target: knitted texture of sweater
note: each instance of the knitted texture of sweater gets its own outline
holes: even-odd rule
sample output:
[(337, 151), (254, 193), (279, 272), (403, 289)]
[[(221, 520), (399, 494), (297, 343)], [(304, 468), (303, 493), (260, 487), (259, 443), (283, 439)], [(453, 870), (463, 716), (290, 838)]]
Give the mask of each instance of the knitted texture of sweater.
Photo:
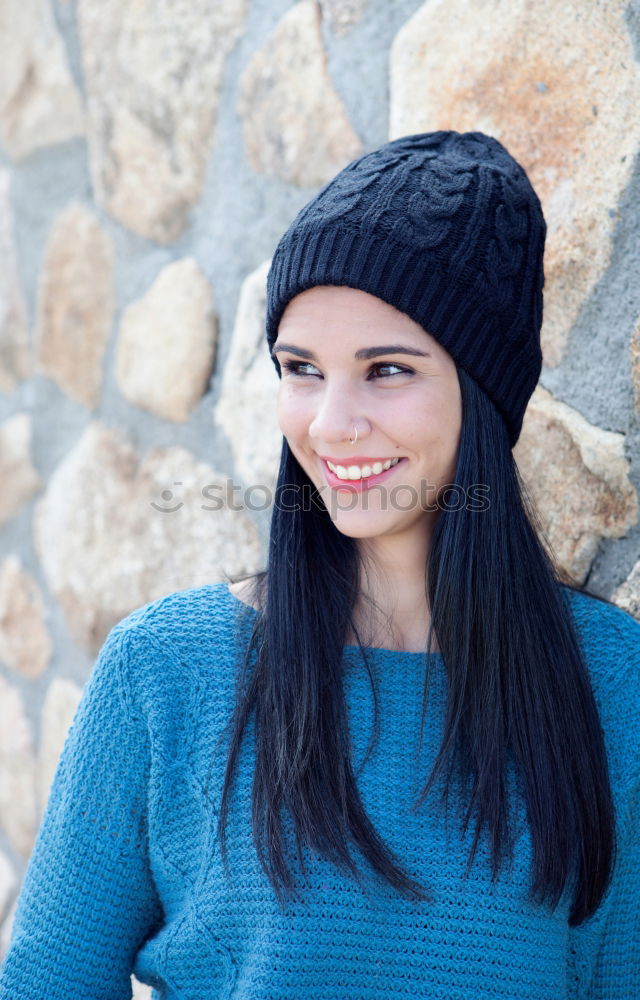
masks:
[(567, 893), (555, 910), (528, 901), (532, 847), (523, 801), (518, 807), (514, 858), (492, 885), (489, 844), (484, 834), (468, 877), (464, 877), (474, 826), (463, 837), (459, 824), (442, 822), (438, 781), (417, 813), (410, 810), (441, 743), (447, 677), (440, 654), (432, 654), (423, 759), (419, 772), (414, 759), (426, 662), (424, 654), (367, 649), (380, 693), (380, 738), (360, 773), (373, 722), (371, 683), (356, 646), (344, 648), (345, 693), (358, 786), (370, 819), (406, 869), (432, 893), (432, 902), (411, 902), (399, 895), (353, 851), (364, 885), (305, 848), (309, 881), (305, 888), (293, 848), (290, 855), (304, 900), (281, 909), (257, 858), (251, 832), (251, 788), (254, 758), (252, 714), (230, 802), (228, 878), (222, 865), (216, 828), (228, 738), (217, 741), (232, 712), (237, 654), (243, 652), (254, 613), (221, 583), (179, 591), (136, 610), (114, 626), (103, 644), (67, 738), (20, 895), (10, 946), (0, 973), (0, 1000), (129, 1000), (132, 971), (163, 1000), (613, 1000), (640, 998), (640, 624), (624, 611), (566, 589), (585, 653), (607, 746), (620, 843), (612, 884), (595, 916), (575, 929), (568, 926), (569, 900)]

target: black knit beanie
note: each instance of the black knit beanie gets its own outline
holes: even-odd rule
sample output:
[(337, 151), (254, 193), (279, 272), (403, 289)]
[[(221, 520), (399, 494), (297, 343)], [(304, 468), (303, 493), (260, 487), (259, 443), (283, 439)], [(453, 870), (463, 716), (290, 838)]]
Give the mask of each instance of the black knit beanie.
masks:
[[(410, 316), (440, 343), (460, 366), (483, 388), (505, 420), (512, 447), (518, 439), (526, 406), (539, 378), (541, 367), (540, 330), (542, 319), (543, 253), (546, 228), (540, 204), (524, 170), (497, 140), (478, 132), (442, 131), (401, 137), (349, 163), (300, 211), (277, 245), (268, 275), (266, 330), (270, 350), (275, 342), (278, 325), (287, 303), (297, 294), (316, 285), (343, 285), (369, 292)], [(272, 354), (279, 375), (280, 365)]]

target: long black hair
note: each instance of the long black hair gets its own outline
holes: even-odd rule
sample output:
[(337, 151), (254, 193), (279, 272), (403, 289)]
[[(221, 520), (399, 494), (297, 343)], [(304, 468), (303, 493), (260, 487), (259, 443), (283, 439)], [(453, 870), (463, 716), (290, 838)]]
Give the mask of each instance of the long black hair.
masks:
[[(462, 424), (454, 484), (468, 496), (479, 483), (489, 490), (481, 511), (469, 504), (439, 510), (424, 578), (431, 619), (426, 656), (436, 636), (448, 678), (448, 703), (442, 743), (416, 809), (446, 765), (445, 799), (455, 769), (470, 786), (463, 830), (477, 809), (470, 868), (485, 824), (491, 835), (493, 877), (497, 878), (509, 831), (509, 803), (503, 778), (508, 754), (515, 762), (524, 788), (533, 849), (532, 897), (555, 908), (568, 884), (574, 893), (568, 924), (576, 926), (596, 912), (611, 879), (615, 847), (615, 819), (605, 746), (597, 708), (563, 584), (579, 591), (581, 587), (558, 567), (512, 453), (504, 420), (474, 380), (458, 367), (462, 404)], [(287, 859), (280, 811), (287, 808), (294, 823), (298, 857), (304, 870), (302, 844), (360, 877), (349, 851), (349, 840), (400, 894), (429, 900), (431, 893), (409, 876), (376, 831), (364, 810), (350, 761), (341, 666), (349, 629), (363, 645), (352, 616), (364, 570), (355, 540), (340, 533), (283, 438), (266, 571), (254, 577), (254, 601), (259, 607), (239, 678), (218, 825), (225, 864), (228, 799), (248, 716), (255, 707), (255, 767), (252, 795), (253, 834), (260, 862), (278, 897), (297, 894)], [(369, 670), (375, 701), (374, 742), (378, 731), (378, 705), (374, 681)], [(421, 721), (425, 725), (426, 681)]]

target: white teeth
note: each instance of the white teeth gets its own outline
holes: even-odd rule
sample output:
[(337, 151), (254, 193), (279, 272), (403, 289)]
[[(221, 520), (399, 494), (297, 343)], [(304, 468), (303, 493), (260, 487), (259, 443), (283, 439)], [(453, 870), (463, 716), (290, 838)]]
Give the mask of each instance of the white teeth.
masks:
[(395, 457), (394, 459), (389, 459), (384, 462), (375, 462), (372, 466), (366, 465), (361, 467), (356, 465), (351, 465), (347, 467), (340, 465), (335, 465), (327, 460), (328, 466), (338, 478), (345, 480), (358, 480), (362, 478), (366, 478), (372, 475), (377, 475), (393, 466), (397, 464), (400, 459)]

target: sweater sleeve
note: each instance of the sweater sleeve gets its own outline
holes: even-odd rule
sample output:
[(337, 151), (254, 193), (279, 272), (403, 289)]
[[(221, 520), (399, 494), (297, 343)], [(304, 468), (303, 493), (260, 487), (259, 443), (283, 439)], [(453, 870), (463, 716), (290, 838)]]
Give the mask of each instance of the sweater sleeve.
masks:
[(615, 803), (617, 848), (612, 879), (600, 906), (591, 918), (578, 927), (569, 928), (570, 973), (568, 987), (568, 1000), (627, 1000), (640, 994), (640, 624), (621, 609), (604, 608), (606, 627), (595, 634), (593, 659), (599, 658), (597, 696), (603, 715)]
[(602, 904), (592, 918), (569, 932), (572, 972), (568, 994), (570, 1000), (628, 1000), (632, 997), (640, 997), (640, 783), (636, 783), (625, 798), (625, 809), (619, 825), (618, 854), (611, 883)]
[(45, 811), (19, 897), (10, 944), (0, 975), (0, 1000), (32, 1000), (40, 996), (52, 1000), (75, 1000), (82, 995), (97, 1000), (131, 1000), (131, 974), (137, 952), (163, 915), (148, 861), (146, 808), (149, 767), (149, 743), (147, 729), (131, 693), (129, 673), (136, 641), (136, 627), (120, 623), (111, 630), (99, 653), (75, 715), (56, 769)]

